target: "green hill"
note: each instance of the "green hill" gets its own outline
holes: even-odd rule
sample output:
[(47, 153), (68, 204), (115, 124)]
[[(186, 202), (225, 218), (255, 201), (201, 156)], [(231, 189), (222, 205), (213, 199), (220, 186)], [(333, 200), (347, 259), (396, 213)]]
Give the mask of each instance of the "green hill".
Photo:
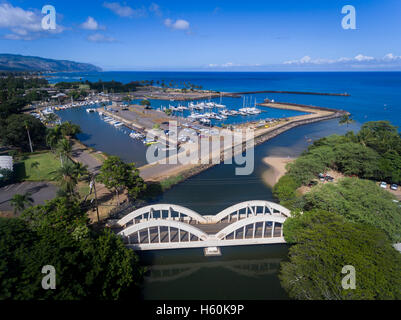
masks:
[(73, 61), (48, 59), (39, 57), (17, 55), (11, 54), (0, 54), (0, 71), (40, 71), (63, 72), (91, 72), (102, 71), (102, 69), (98, 67), (91, 64), (74, 62)]

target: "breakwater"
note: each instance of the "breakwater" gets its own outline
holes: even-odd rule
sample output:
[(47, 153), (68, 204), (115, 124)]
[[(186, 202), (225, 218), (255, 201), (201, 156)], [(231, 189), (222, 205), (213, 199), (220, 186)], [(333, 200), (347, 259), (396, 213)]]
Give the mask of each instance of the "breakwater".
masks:
[(347, 93), (332, 93), (314, 92), (294, 91), (285, 91), (267, 90), (263, 90), (261, 91), (254, 91), (240, 92), (234, 93), (238, 95), (253, 94), (269, 93), (288, 94), (293, 94), (308, 95), (312, 95), (331, 96), (345, 96), (347, 97), (351, 95)]

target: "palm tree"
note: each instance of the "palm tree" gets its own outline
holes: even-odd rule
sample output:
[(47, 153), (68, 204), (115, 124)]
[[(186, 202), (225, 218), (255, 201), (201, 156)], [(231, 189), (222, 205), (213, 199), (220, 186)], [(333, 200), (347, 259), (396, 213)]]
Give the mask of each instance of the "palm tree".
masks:
[(51, 148), (52, 152), (55, 148), (56, 150), (57, 145), (60, 140), (62, 136), (60, 127), (59, 125), (49, 130), (46, 136), (46, 141), (47, 145)]
[(32, 143), (29, 131), (28, 123), (26, 120), (24, 123), (27, 133), (30, 147), (31, 153), (33, 153), (33, 150)]
[(60, 184), (61, 189), (67, 193), (69, 195), (73, 195), (75, 190), (75, 188), (78, 183), (79, 178), (76, 169), (75, 164), (71, 162), (66, 162), (65, 164), (60, 167), (60, 168), (53, 172), (55, 175), (54, 180), (58, 181)]
[(90, 180), (89, 173), (89, 172), (86, 165), (84, 165), (80, 162), (76, 162), (78, 163), (75, 163), (75, 171), (78, 179), (81, 180)]
[(14, 214), (17, 214), (17, 212), (20, 212), (24, 210), (26, 206), (26, 205), (33, 204), (34, 201), (29, 192), (28, 192), (23, 195), (19, 194), (15, 194), (10, 201), (12, 206), (14, 207)]
[(346, 124), (348, 128), (349, 124), (350, 124), (355, 122), (350, 115), (350, 114), (346, 113), (348, 114), (344, 114), (340, 119), (339, 124), (341, 125)]
[(71, 156), (72, 152), (72, 146), (70, 141), (64, 138), (65, 139), (60, 140), (57, 145), (57, 150), (60, 156), (60, 160), (62, 165), (64, 164), (64, 159), (66, 159)]

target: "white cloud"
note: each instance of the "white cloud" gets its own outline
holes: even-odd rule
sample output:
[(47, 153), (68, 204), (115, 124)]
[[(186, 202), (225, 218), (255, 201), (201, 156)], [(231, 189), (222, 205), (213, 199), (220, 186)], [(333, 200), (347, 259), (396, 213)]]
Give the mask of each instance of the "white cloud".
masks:
[(83, 23), (81, 24), (81, 28), (88, 30), (96, 30), (103, 29), (93, 17), (89, 16), (87, 20)]
[(243, 67), (255, 67), (262, 66), (259, 64), (239, 64), (231, 62), (226, 62), (228, 63), (220, 64), (210, 64), (206, 67), (213, 68), (226, 68)]
[(56, 30), (44, 30), (41, 23), (42, 19), (42, 15), (39, 11), (25, 10), (19, 7), (14, 7), (13, 5), (6, 3), (2, 3), (0, 6), (0, 29), (6, 29), (12, 32), (3, 37), (10, 40), (32, 40), (37, 38), (45, 34), (51, 34), (60, 33), (64, 31), (64, 27), (58, 24)]
[(401, 58), (401, 56), (395, 56), (394, 54), (390, 53), (389, 53), (387, 54), (383, 57), (384, 62), (385, 61), (391, 61), (400, 60)]
[[(320, 58), (316, 59), (313, 59), (309, 56), (304, 56), (303, 58), (294, 60), (285, 61), (283, 64), (292, 65), (313, 65), (336, 64), (353, 63), (368, 62), (372, 62), (379, 61), (382, 59), (377, 59), (373, 57), (369, 56), (366, 56), (362, 54), (358, 54), (353, 58), (342, 57), (338, 59), (324, 59)], [(391, 53), (390, 56), (388, 57), (391, 57)]]
[(359, 54), (353, 57), (343, 57), (336, 59), (322, 59), (320, 58), (316, 59), (306, 56), (300, 59), (291, 60), (283, 62), (283, 65), (291, 66), (296, 67), (303, 67), (317, 69), (322, 68), (337, 69), (367, 69), (371, 70), (376, 69), (388, 69), (395, 68), (399, 69), (401, 66), (401, 56), (394, 55), (393, 53), (389, 53), (381, 57), (375, 57), (362, 54)]
[(168, 27), (177, 30), (189, 30), (190, 26), (190, 24), (189, 22), (185, 20), (179, 19), (174, 22), (173, 20), (169, 19), (165, 19), (164, 24)]
[(146, 9), (142, 8), (138, 9), (133, 9), (130, 7), (125, 5), (121, 5), (117, 2), (104, 2), (103, 5), (105, 8), (109, 9), (119, 16), (122, 17), (141, 17), (146, 15)]
[(369, 56), (365, 56), (361, 54), (358, 55), (353, 58), (357, 61), (369, 61), (374, 60), (374, 58)]
[(96, 33), (87, 37), (87, 40), (91, 42), (104, 43), (109, 43), (117, 41), (114, 38), (110, 37), (108, 37), (100, 33)]

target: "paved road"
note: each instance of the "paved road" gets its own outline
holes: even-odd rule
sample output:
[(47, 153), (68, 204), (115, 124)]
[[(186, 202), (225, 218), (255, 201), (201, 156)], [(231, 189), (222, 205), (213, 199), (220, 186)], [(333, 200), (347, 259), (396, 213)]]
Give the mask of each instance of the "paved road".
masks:
[(13, 208), (10, 203), (11, 198), (16, 194), (24, 194), (27, 192), (31, 193), (32, 197), (34, 201), (34, 205), (38, 205), (43, 204), (46, 200), (50, 200), (56, 197), (57, 187), (56, 185), (46, 182), (23, 182), (20, 183), (9, 185), (0, 189), (0, 211), (13, 211)]
[(87, 150), (83, 148), (79, 145), (74, 143), (73, 148), (72, 157), (76, 160), (82, 163), (87, 166), (89, 171), (92, 172), (97, 172), (100, 168), (102, 164), (99, 160), (92, 155)]

